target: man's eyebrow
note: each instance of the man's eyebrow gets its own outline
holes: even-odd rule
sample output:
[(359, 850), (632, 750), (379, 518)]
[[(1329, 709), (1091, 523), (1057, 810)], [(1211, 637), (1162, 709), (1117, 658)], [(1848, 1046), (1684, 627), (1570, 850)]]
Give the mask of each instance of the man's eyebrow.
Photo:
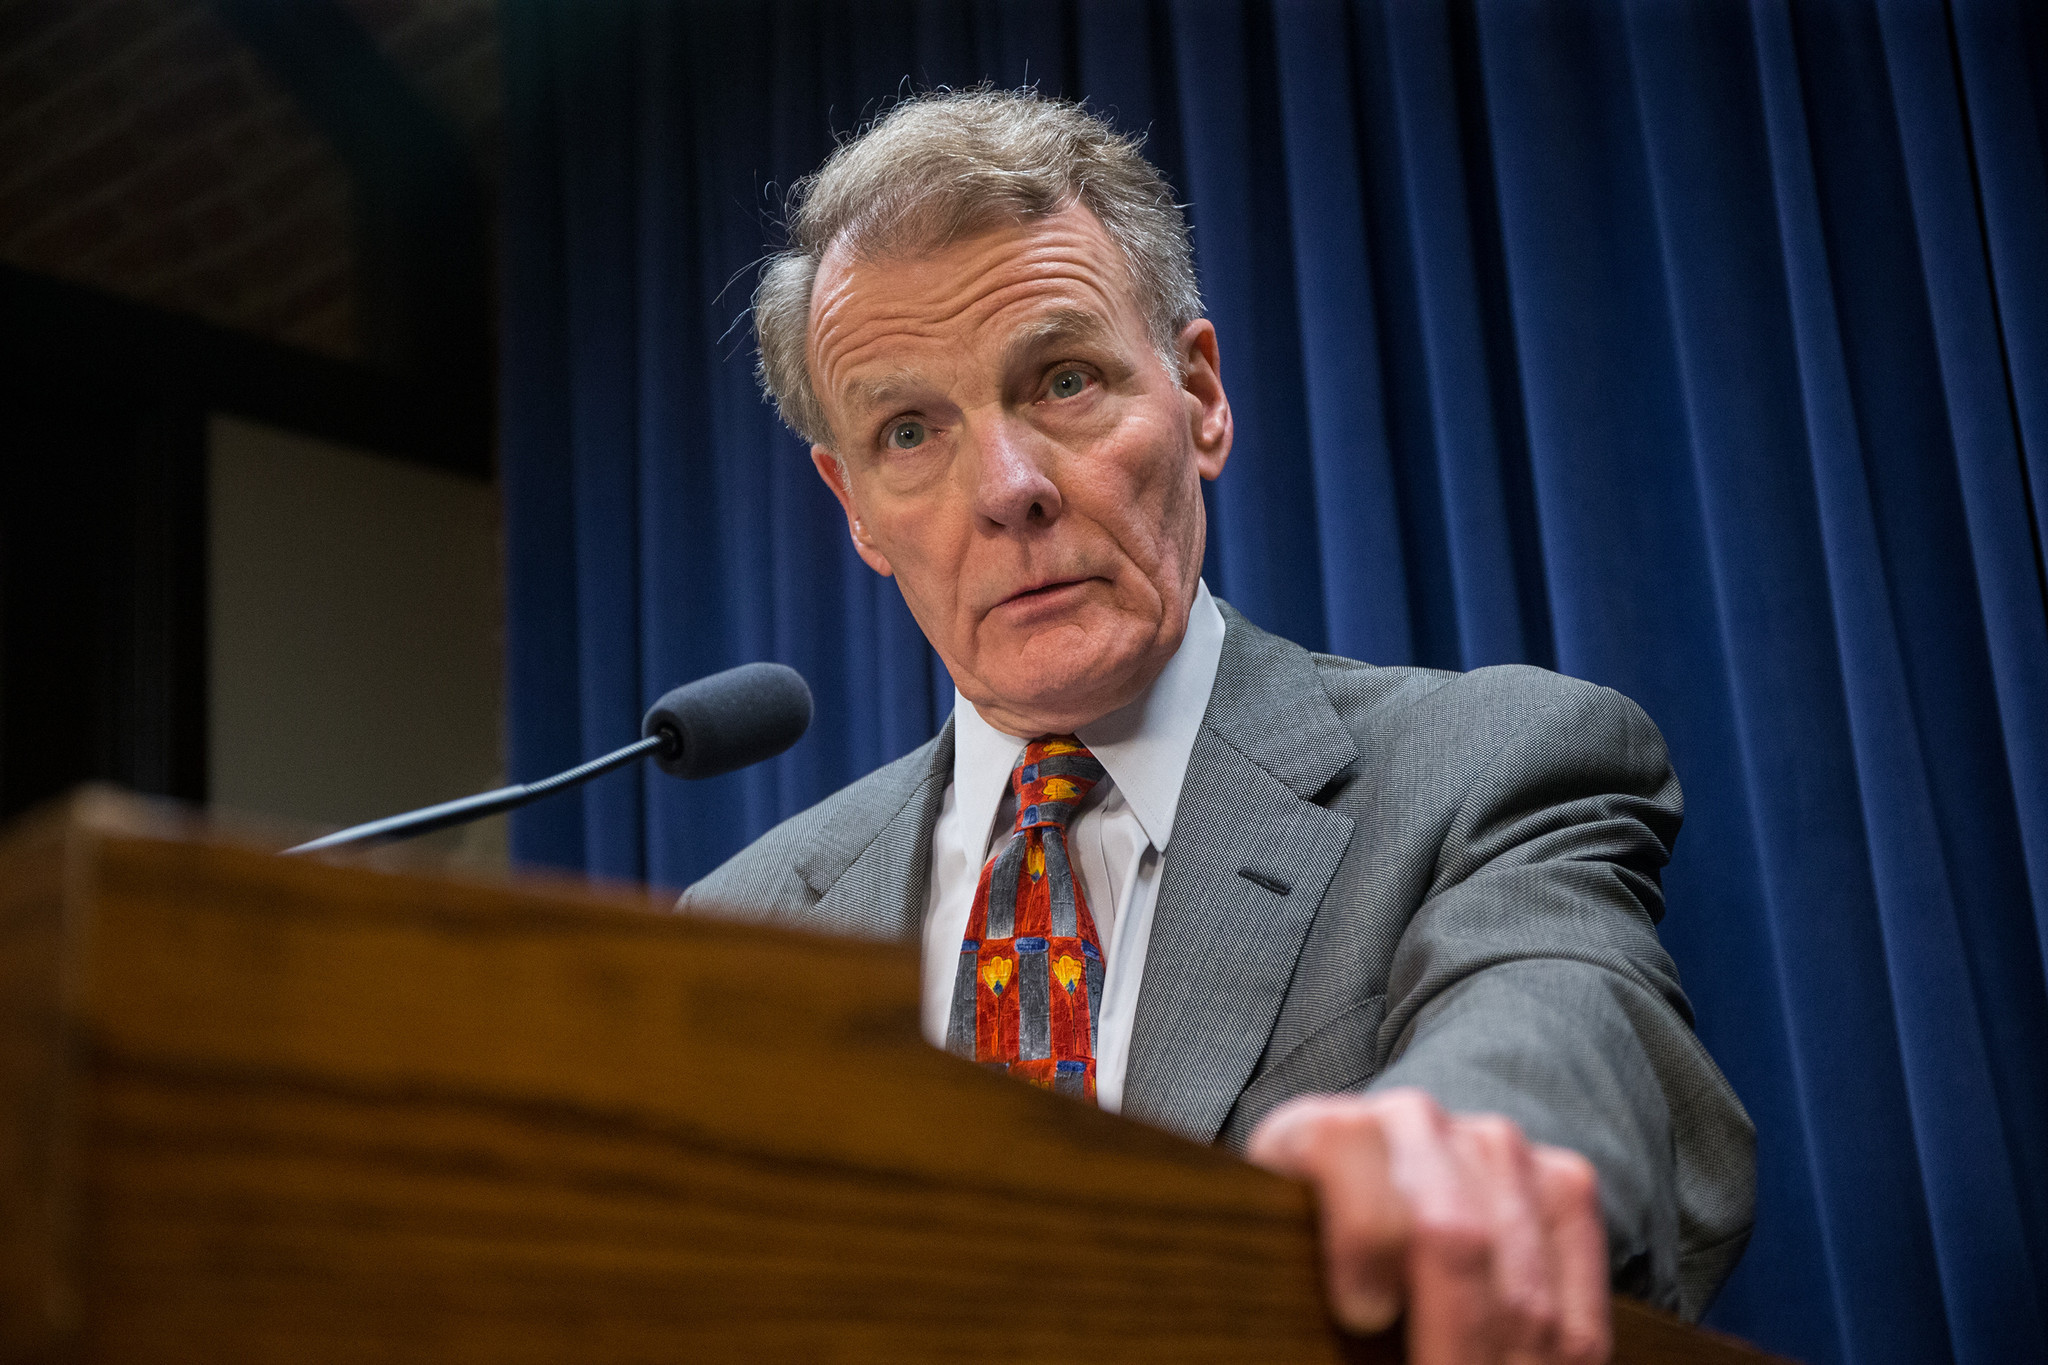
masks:
[(1082, 309), (1062, 308), (1052, 311), (1024, 326), (1011, 340), (1007, 348), (1009, 360), (1014, 364), (1063, 345), (1091, 345), (1103, 342), (1113, 337), (1113, 330), (1100, 315)]
[(852, 411), (861, 412), (884, 406), (892, 406), (923, 386), (915, 376), (903, 371), (898, 371), (878, 376), (855, 380), (846, 385), (842, 395), (845, 406)]

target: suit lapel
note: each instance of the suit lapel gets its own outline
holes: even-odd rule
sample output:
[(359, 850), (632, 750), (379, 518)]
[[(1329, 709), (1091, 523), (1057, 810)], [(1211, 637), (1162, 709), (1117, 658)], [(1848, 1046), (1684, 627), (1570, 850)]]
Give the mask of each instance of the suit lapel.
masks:
[(1189, 762), (1171, 842), (1166, 852), (1130, 1049), (1122, 1112), (1205, 1142), (1214, 1139), (1265, 1049), (1311, 923), (1351, 839), (1353, 820), (1309, 800), (1358, 757), (1355, 744), (1331, 704), (1306, 650), (1257, 629), (1225, 604), (1226, 637), (1211, 700)]
[[(929, 885), (930, 841), (953, 765), (953, 721), (949, 718), (939, 735), (900, 764), (901, 778), (844, 820), (826, 828), (795, 871), (819, 897), (811, 921), (829, 931), (874, 939), (915, 940), (921, 923)], [(878, 828), (873, 821), (878, 810), (885, 816)]]

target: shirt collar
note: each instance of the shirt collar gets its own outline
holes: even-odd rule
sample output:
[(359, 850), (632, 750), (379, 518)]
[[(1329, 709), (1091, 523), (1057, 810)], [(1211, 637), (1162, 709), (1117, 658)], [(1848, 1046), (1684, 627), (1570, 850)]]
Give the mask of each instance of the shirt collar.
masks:
[[(1147, 692), (1126, 706), (1080, 729), (1079, 737), (1101, 763), (1139, 821), (1154, 849), (1163, 852), (1170, 837), (1188, 762), (1210, 698), (1224, 640), (1225, 623), (1204, 583), (1199, 583), (1183, 642)], [(956, 689), (954, 784), (956, 806), (966, 830), (989, 832), (1024, 741), (993, 728)]]

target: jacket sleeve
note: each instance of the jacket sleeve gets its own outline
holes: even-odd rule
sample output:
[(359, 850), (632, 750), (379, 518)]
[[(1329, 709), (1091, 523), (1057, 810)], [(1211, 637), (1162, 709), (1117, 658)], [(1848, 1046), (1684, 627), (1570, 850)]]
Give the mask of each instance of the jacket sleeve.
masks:
[(1653, 927), (1664, 910), (1660, 876), (1682, 819), (1682, 796), (1657, 729), (1634, 703), (1607, 689), (1559, 680), (1558, 691), (1482, 760), (1449, 826), (1427, 894), (1397, 944), (1387, 985), (1387, 1015), (1380, 1034), (1388, 1061), (1368, 1089), (1416, 1085), (1456, 1112), (1497, 1112), (1517, 1121), (1533, 1139), (1583, 1152), (1599, 1171), (1616, 1288), (1697, 1319), (1746, 1244), (1752, 1219), (1754, 1135), (1748, 1116), (1693, 1032), (1690, 1006)]

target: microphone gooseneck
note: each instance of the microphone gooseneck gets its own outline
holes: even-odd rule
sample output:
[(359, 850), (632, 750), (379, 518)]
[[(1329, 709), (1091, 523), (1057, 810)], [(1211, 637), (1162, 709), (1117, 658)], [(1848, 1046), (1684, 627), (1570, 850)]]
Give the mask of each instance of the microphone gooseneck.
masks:
[(687, 779), (710, 778), (772, 757), (791, 747), (807, 729), (813, 712), (810, 691), (799, 673), (780, 664), (752, 663), (703, 678), (669, 691), (645, 714), (641, 740), (563, 772), (531, 783), (514, 785), (354, 826), (283, 850), (290, 855), (421, 835), (523, 806), (650, 756), (666, 774)]

